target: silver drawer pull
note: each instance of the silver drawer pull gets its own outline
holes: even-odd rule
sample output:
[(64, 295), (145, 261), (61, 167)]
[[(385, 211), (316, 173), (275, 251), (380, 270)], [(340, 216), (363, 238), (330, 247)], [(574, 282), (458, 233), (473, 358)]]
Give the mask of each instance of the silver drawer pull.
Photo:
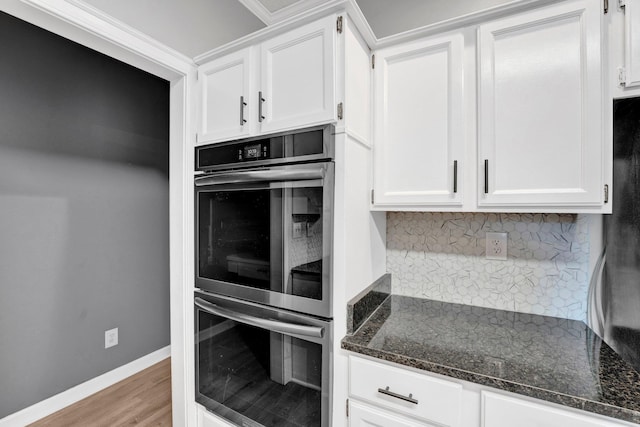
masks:
[(414, 404), (418, 404), (418, 400), (413, 398), (413, 395), (411, 394), (407, 397), (389, 390), (389, 386), (388, 385), (385, 389), (379, 388), (378, 387), (378, 392), (395, 398), (409, 402)]

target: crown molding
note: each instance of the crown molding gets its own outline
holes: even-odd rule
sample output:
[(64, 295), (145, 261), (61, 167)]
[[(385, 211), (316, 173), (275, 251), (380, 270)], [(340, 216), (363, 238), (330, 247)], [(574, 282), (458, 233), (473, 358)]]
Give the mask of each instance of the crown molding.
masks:
[(373, 50), (377, 46), (378, 40), (376, 36), (362, 11), (356, 1), (357, 0), (347, 0), (346, 5), (346, 10), (349, 17), (370, 49)]
[(1, 0), (0, 10), (27, 21), (66, 38), (170, 81), (177, 81), (186, 76), (190, 79), (195, 76), (195, 64), (192, 59), (187, 57), (134, 29), (114, 19), (79, 0)]
[[(319, 3), (319, 5), (287, 18), (281, 21), (268, 26), (255, 32), (209, 51), (199, 55), (194, 58), (195, 63), (199, 65), (234, 51), (250, 46), (299, 26), (313, 21), (336, 12), (344, 11), (350, 0), (338, 0), (322, 1), (314, 0), (314, 3)], [(239, 0), (244, 3), (245, 0)]]
[[(191, 65), (195, 65), (192, 59), (185, 55), (153, 38), (106, 13), (82, 0), (63, 0), (70, 4), (87, 13), (101, 21), (107, 23), (114, 28), (145, 44), (146, 44), (163, 53), (163, 56), (173, 58), (179, 61), (187, 63)], [(35, 0), (27, 0), (26, 1), (32, 2)]]
[(308, 10), (312, 9), (326, 3), (326, 0), (300, 0), (288, 6), (282, 8), (274, 12), (270, 12), (263, 4), (260, 0), (238, 0), (264, 23), (269, 26), (276, 24), (290, 18), (301, 14)]
[[(368, 45), (372, 49), (376, 46), (377, 40), (364, 15), (355, 0), (300, 0), (301, 6), (295, 8), (296, 13), (280, 21), (248, 35), (199, 55), (194, 58), (195, 63), (199, 65), (234, 51), (250, 46), (299, 26), (333, 13), (342, 13), (346, 12)], [(258, 0), (238, 0), (245, 4), (249, 2), (258, 2)], [(289, 9), (288, 13), (295, 11), (292, 7), (298, 3), (283, 9)]]
[(556, 3), (564, 0), (513, 0), (513, 1), (477, 11), (464, 15), (420, 27), (382, 38), (376, 38), (371, 48), (376, 49), (411, 41), (438, 33), (473, 25), (520, 11), (552, 3)]
[(258, 0), (239, 0), (241, 4), (242, 4), (252, 13), (265, 24), (268, 26), (272, 24), (271, 16), (271, 12)]
[(520, 11), (542, 6), (548, 4), (557, 3), (564, 0), (515, 0), (475, 12), (410, 30), (382, 38), (377, 38), (359, 6), (355, 0), (302, 0), (281, 10), (287, 17), (280, 21), (270, 23), (275, 14), (271, 14), (258, 0), (239, 0), (268, 25), (267, 27), (248, 35), (195, 57), (196, 64), (201, 64), (234, 51), (260, 42), (268, 38), (332, 13), (347, 13), (351, 21), (371, 50), (375, 50), (439, 33), (474, 25)]

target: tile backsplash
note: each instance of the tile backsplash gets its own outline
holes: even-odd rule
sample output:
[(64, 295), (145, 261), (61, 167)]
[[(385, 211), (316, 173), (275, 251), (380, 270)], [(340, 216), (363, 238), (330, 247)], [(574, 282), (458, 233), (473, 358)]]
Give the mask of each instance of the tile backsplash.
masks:
[[(570, 214), (520, 214), (389, 212), (387, 219), (387, 269), (392, 275), (393, 293), (408, 296), (579, 320), (585, 320), (589, 279), (589, 227), (587, 217)], [(508, 232), (508, 259), (504, 261), (485, 259), (485, 232)]]

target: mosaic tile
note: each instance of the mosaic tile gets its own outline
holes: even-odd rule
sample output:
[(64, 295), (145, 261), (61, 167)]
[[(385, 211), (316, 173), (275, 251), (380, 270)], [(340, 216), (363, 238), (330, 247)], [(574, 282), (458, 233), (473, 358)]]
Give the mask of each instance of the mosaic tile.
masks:
[[(586, 317), (589, 270), (589, 230), (587, 217), (569, 214), (436, 213), (427, 212), (389, 212), (387, 219), (387, 271), (392, 274), (393, 294), (528, 313), (585, 321)], [(485, 259), (485, 232), (508, 232), (508, 259), (504, 261)]]

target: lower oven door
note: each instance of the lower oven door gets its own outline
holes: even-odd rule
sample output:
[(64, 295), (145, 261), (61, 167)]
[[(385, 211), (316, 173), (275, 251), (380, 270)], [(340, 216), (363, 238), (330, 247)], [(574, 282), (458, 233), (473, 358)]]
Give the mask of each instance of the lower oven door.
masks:
[(212, 412), (229, 420), (240, 426), (256, 427), (261, 426), (329, 426), (330, 412), (330, 394), (332, 322), (203, 292), (196, 292), (195, 305), (196, 400)]

